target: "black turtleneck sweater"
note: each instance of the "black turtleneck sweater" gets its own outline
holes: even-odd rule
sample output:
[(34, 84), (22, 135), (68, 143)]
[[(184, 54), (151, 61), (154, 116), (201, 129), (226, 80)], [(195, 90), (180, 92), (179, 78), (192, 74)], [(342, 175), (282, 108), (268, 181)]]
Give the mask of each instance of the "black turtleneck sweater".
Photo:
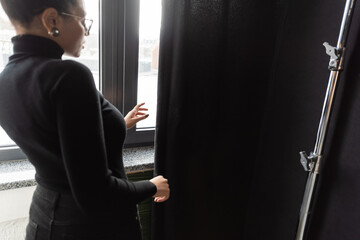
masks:
[(149, 181), (131, 182), (127, 181), (122, 159), (122, 150), (126, 132), (126, 126), (122, 114), (99, 93), (94, 84), (93, 76), (87, 67), (77, 62), (69, 60), (62, 60), (63, 50), (57, 43), (49, 39), (30, 35), (22, 35), (13, 38), (14, 54), (9, 58), (9, 62), (0, 75), (0, 124), (7, 133), (20, 147), (34, 166), (36, 170), (36, 179), (39, 185), (49, 189), (64, 193), (72, 193), (79, 207), (87, 214), (109, 214), (113, 212), (126, 211), (137, 203), (156, 193), (156, 186)]

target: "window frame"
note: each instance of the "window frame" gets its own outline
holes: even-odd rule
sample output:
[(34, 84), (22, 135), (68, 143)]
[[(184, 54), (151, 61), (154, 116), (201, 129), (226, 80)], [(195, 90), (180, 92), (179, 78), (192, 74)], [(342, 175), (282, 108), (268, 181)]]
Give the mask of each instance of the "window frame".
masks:
[[(138, 70), (139, 34), (140, 0), (108, 0), (106, 1), (101, 1), (101, 12), (103, 15), (101, 18), (101, 25), (103, 29), (101, 37), (101, 63), (101, 89), (105, 97), (113, 104), (125, 115), (137, 104)], [(127, 131), (127, 135), (124, 147), (145, 146), (149, 146), (154, 144), (155, 128), (137, 129), (134, 127)]]
[[(106, 99), (110, 101), (125, 116), (137, 103), (138, 71), (139, 31), (140, 0), (99, 0), (99, 8), (100, 12), (99, 17), (99, 43), (100, 84), (100, 90)], [(134, 127), (127, 130), (127, 135), (125, 143), (125, 147), (152, 146), (154, 143), (155, 128), (137, 129)], [(0, 161), (28, 159), (18, 146), (12, 146), (10, 147), (0, 147)]]

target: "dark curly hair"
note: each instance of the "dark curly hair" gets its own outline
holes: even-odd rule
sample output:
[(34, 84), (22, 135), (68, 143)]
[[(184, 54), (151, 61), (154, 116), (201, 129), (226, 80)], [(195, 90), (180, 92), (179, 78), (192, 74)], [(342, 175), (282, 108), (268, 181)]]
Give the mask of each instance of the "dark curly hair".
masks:
[(0, 0), (2, 6), (5, 12), (13, 23), (14, 21), (21, 24), (21, 25), (28, 26), (31, 22), (35, 16), (43, 12), (47, 8), (52, 7), (50, 8), (55, 8), (59, 12), (68, 12), (71, 6), (77, 6), (79, 0)]

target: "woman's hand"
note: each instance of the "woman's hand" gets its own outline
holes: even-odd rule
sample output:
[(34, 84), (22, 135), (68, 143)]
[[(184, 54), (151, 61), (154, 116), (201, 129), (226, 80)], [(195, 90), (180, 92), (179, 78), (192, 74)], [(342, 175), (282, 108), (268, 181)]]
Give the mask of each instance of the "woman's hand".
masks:
[(170, 190), (168, 182), (169, 181), (162, 176), (160, 175), (158, 176), (153, 178), (149, 181), (151, 182), (157, 187), (157, 191), (155, 195), (153, 196), (155, 202), (163, 202), (167, 200), (169, 198), (170, 194)]
[(125, 120), (127, 129), (129, 129), (136, 125), (136, 123), (147, 118), (150, 115), (143, 112), (144, 111), (148, 111), (148, 109), (146, 108), (140, 108), (146, 103), (142, 103), (137, 105), (125, 116)]

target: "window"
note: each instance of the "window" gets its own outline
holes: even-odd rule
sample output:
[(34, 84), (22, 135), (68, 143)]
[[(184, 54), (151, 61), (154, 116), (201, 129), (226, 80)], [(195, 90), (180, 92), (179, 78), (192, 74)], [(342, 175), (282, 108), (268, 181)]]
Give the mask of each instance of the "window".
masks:
[[(85, 47), (80, 58), (74, 59), (88, 66), (93, 74), (96, 85), (106, 98), (124, 114), (130, 111), (137, 103), (144, 102), (149, 109), (150, 117), (135, 128), (128, 130), (125, 146), (153, 145), (154, 139), (154, 131), (156, 117), (157, 65), (161, 9), (161, 0), (115, 0), (98, 1), (90, 0), (84, 0), (85, 8), (88, 18), (92, 18), (94, 22), (90, 34), (86, 39)], [(0, 72), (6, 64), (12, 52), (11, 37), (16, 34), (1, 7), (0, 12)], [(26, 158), (16, 145), (9, 139), (4, 131), (0, 128), (0, 160), (22, 159)]]
[[(129, 130), (127, 136), (125, 144), (128, 146), (145, 145), (152, 145), (154, 141), (155, 123), (156, 116), (157, 72), (157, 61), (158, 55), (157, 50), (160, 28), (161, 6), (161, 0), (124, 0), (120, 1), (111, 0), (102, 2), (102, 13), (106, 13), (101, 17), (103, 30), (101, 39), (102, 51), (101, 57), (102, 75), (102, 91), (106, 98), (116, 106), (121, 112), (126, 113), (130, 111), (137, 103), (144, 102), (149, 109), (150, 117), (137, 125), (137, 127)], [(150, 22), (151, 27), (148, 28)], [(154, 32), (149, 33), (149, 30)]]
[[(0, 6), (0, 72), (1, 72), (7, 63), (9, 57), (12, 53), (12, 48), (11, 37), (15, 35), (15, 31), (11, 24), (2, 8)], [(0, 147), (10, 147), (15, 145), (15, 144), (7, 135), (4, 130), (0, 127)]]
[(146, 105), (149, 109), (149, 117), (137, 125), (137, 130), (142, 130), (154, 128), (156, 123), (157, 91), (158, 69), (159, 45), (161, 18), (161, 0), (140, 0), (140, 13), (139, 36), (139, 53), (138, 76), (137, 103), (146, 102)]
[[(15, 35), (15, 31), (11, 24), (2, 8), (0, 6), (0, 73), (8, 61), (9, 56), (12, 55), (12, 48), (11, 37)], [(15, 144), (7, 135), (4, 130), (0, 126), (0, 160), (4, 159), (9, 160), (15, 159), (24, 158), (23, 153), (17, 148)]]

